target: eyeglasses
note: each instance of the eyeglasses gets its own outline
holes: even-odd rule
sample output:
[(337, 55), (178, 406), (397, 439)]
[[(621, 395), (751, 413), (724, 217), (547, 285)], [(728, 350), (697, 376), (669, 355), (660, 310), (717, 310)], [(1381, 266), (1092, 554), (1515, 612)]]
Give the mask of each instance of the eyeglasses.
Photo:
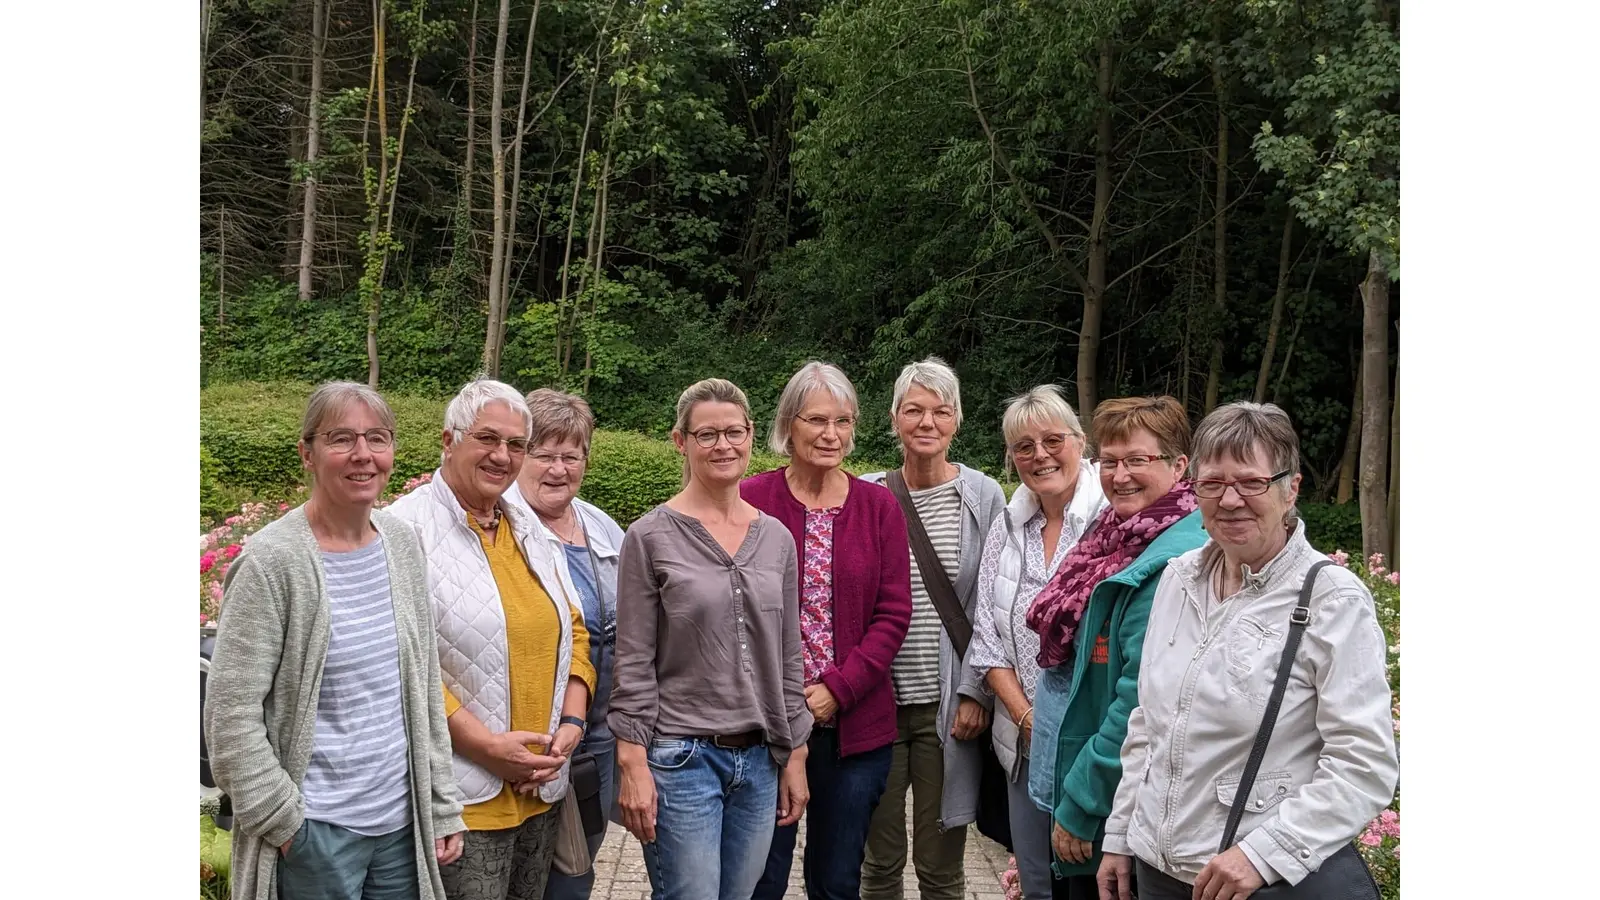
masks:
[(726, 437), (730, 446), (740, 446), (750, 439), (753, 431), (750, 427), (742, 425), (736, 425), (723, 429), (703, 429), (692, 433), (696, 444), (703, 448), (710, 448), (716, 445), (720, 437)]
[[(902, 407), (897, 414), (902, 418), (912, 422), (920, 422), (929, 411), (915, 405)], [(931, 410), (934, 419), (940, 423), (947, 423), (955, 419), (955, 411), (946, 405)]]
[(476, 432), (464, 432), (467, 436), (472, 438), (479, 446), (490, 452), (496, 451), (503, 442), (506, 446), (508, 451), (513, 456), (524, 456), (529, 448), (529, 440), (523, 437), (511, 438), (505, 438), (497, 433), (490, 431), (478, 431)]
[(586, 456), (574, 454), (554, 454), (543, 452), (533, 452), (528, 458), (539, 465), (547, 467), (553, 466), (559, 462), (568, 468), (576, 468), (584, 465), (586, 461)]
[(1268, 477), (1257, 477), (1241, 479), (1234, 481), (1211, 479), (1193, 481), (1193, 487), (1197, 496), (1206, 499), (1220, 499), (1228, 487), (1232, 486), (1240, 498), (1260, 495), (1266, 492), (1271, 484), (1291, 474), (1289, 469)]
[(820, 431), (826, 429), (831, 422), (839, 432), (848, 431), (853, 429), (856, 419), (850, 416), (842, 416), (834, 418), (819, 415), (805, 416), (797, 415), (795, 418)]
[(1095, 457), (1090, 459), (1091, 463), (1099, 466), (1103, 472), (1115, 472), (1119, 464), (1124, 464), (1129, 471), (1139, 471), (1145, 469), (1154, 461), (1173, 459), (1168, 455), (1149, 455), (1137, 454), (1121, 458), (1109, 457)]
[(1061, 450), (1065, 445), (1068, 435), (1059, 433), (1046, 436), (1043, 440), (1037, 443), (1032, 440), (1024, 440), (1011, 445), (1010, 450), (1014, 459), (1021, 460), (1032, 459), (1041, 444), (1046, 454), (1053, 454)]
[(394, 438), (392, 430), (384, 428), (379, 428), (360, 432), (349, 429), (334, 429), (314, 434), (326, 439), (325, 444), (331, 452), (342, 454), (350, 453), (355, 449), (358, 438), (365, 440), (369, 451), (377, 453), (385, 452), (393, 448)]

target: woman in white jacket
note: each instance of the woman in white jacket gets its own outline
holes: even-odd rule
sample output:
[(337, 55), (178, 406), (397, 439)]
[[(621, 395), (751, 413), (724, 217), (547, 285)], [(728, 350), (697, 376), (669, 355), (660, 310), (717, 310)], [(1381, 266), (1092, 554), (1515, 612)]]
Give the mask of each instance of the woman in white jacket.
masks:
[(1041, 385), (1009, 401), (1001, 424), (1008, 454), (1023, 481), (988, 530), (980, 570), (973, 637), (967, 662), (997, 696), (993, 725), (995, 753), (1008, 774), (1010, 827), (1024, 900), (1048, 900), (1052, 895), (1050, 811), (1039, 808), (1029, 797), (1029, 762), (1035, 688), (1039, 675), (1039, 635), (1027, 626), (1026, 616), (1032, 602), (1107, 504), (1097, 469), (1083, 458), (1085, 435), (1077, 417), (1056, 385)]
[(1129, 900), (1135, 879), (1140, 900), (1242, 900), (1270, 883), (1299, 884), (1350, 843), (1392, 799), (1398, 776), (1384, 638), (1369, 591), (1356, 575), (1338, 566), (1326, 566), (1317, 575), (1306, 626), (1263, 761), (1247, 797), (1237, 842), (1219, 854), (1226, 822), (1265, 711), (1303, 583), (1312, 565), (1328, 558), (1310, 546), (1293, 511), (1300, 481), (1297, 438), (1287, 414), (1274, 405), (1239, 402), (1219, 408), (1202, 421), (1194, 435), (1194, 485), (1210, 542), (1172, 561), (1157, 590), (1146, 634), (1138, 695), (1121, 753), (1123, 774), (1106, 827), (1099, 878), (1101, 900)]

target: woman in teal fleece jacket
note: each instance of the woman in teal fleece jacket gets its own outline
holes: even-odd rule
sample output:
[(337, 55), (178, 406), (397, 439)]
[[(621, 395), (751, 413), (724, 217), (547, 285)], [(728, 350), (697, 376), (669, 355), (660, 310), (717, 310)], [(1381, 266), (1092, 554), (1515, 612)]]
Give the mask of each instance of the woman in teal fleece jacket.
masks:
[(1187, 414), (1174, 398), (1162, 397), (1107, 400), (1094, 411), (1091, 427), (1103, 489), (1110, 504), (1029, 609), (1029, 625), (1041, 634), (1041, 672), (1036, 691), (1028, 794), (1037, 805), (1052, 813), (1057, 896), (1095, 898), (1102, 831), (1121, 775), (1120, 752), (1130, 712), (1137, 704), (1137, 682), (1146, 626), (1155, 591), (1168, 560), (1203, 545), (1207, 539), (1192, 489), (1184, 478), (1190, 434)]

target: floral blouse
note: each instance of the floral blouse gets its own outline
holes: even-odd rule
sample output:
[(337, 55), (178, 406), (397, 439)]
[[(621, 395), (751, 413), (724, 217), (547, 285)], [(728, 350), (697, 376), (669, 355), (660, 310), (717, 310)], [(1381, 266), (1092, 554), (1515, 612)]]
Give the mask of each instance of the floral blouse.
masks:
[(819, 683), (823, 672), (835, 664), (832, 610), (833, 586), (833, 528), (835, 517), (843, 510), (840, 506), (806, 512), (799, 615), (803, 656), (804, 684), (809, 685)]

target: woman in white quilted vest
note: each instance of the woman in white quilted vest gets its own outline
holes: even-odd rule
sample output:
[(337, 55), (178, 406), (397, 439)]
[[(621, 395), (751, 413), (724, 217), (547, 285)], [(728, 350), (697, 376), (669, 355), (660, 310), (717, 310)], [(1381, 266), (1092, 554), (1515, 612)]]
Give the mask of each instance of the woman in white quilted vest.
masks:
[(454, 780), (422, 549), (409, 526), (375, 507), (394, 466), (394, 416), (382, 398), (366, 385), (338, 381), (318, 387), (307, 403), (298, 447), (311, 481), (310, 499), (254, 535), (229, 571), (204, 712), (204, 726), (216, 782), (232, 800), (237, 826), (232, 843), (232, 895), (235, 900), (375, 900), (402, 897), (444, 900), (440, 868), (460, 855), (464, 825)]
[(1096, 468), (1084, 459), (1085, 437), (1078, 419), (1057, 385), (1042, 385), (1008, 401), (1002, 422), (1006, 451), (1022, 482), (988, 531), (980, 569), (972, 642), (967, 662), (997, 695), (992, 735), (996, 754), (1008, 777), (1010, 829), (1024, 900), (1043, 900), (1052, 896), (1050, 812), (1035, 805), (1028, 795), (1030, 745), (1040, 637), (1025, 623), (1029, 606), (1107, 503)]
[(503, 500), (522, 468), (529, 445), (531, 418), (524, 396), (503, 382), (480, 378), (466, 385), (446, 407), (441, 466), (432, 481), (395, 502), (388, 511), (416, 526), (426, 555), (455, 771), (465, 806), (463, 817), (468, 830), (460, 859), (441, 871), (450, 900), (542, 900), (548, 880), (560, 817), (554, 810), (568, 792), (567, 761), (584, 734), (588, 704), (596, 682), (578, 596), (572, 596), (565, 558), (552, 551), (527, 508)]

